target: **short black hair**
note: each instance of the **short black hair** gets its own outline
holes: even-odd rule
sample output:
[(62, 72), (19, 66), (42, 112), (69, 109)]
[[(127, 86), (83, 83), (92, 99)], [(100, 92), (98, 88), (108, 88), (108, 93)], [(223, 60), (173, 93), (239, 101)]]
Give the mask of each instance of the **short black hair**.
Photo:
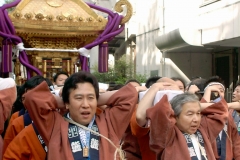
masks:
[(206, 82), (204, 87), (205, 87), (209, 84), (213, 82), (216, 82), (220, 83), (225, 87), (224, 81), (221, 79), (222, 78), (216, 75), (214, 76), (212, 76), (208, 78)]
[(55, 83), (59, 75), (63, 75), (62, 74), (67, 76), (68, 77), (69, 77), (68, 73), (63, 71), (57, 73), (55, 73), (57, 74), (53, 76), (53, 80)]
[(192, 76), (190, 80), (192, 81), (196, 79), (202, 79), (202, 77), (198, 76), (193, 76), (193, 78)]
[(25, 109), (23, 104), (21, 100), (21, 97), (18, 95), (23, 92), (24, 93), (23, 85), (20, 86), (17, 86), (17, 96), (16, 100), (13, 105), (12, 110), (12, 114), (16, 112), (22, 110), (20, 109)]
[(179, 77), (172, 77), (171, 79), (175, 81), (179, 81), (182, 82), (184, 89), (186, 88), (186, 85), (183, 79)]
[(107, 90), (107, 91), (111, 91), (115, 89), (113, 88), (117, 85), (116, 82), (109, 82), (109, 86)]
[(125, 84), (125, 85), (131, 82), (135, 82), (139, 84), (141, 87), (141, 83), (135, 79), (130, 79), (126, 81)]
[(32, 89), (36, 87), (38, 85), (44, 81), (46, 81), (49, 87), (53, 85), (51, 81), (47, 78), (43, 78), (45, 77), (39, 75), (32, 77), (28, 80), (25, 82), (23, 86), (25, 90), (28, 89), (26, 90), (31, 89)]
[(155, 76), (153, 77), (149, 77), (146, 82), (145, 84), (146, 88), (149, 88), (152, 84), (157, 83), (155, 82), (161, 78), (160, 76)]
[(194, 85), (195, 85), (199, 88), (200, 92), (204, 92), (205, 85), (207, 80), (202, 78), (197, 78), (199, 79), (194, 79), (194, 80), (190, 82), (189, 86)]
[(49, 79), (45, 78), (44, 77), (40, 75), (37, 75), (30, 78), (30, 79), (26, 81), (23, 85), (18, 88), (18, 94), (17, 99), (21, 99), (20, 100), (22, 99), (22, 95), (26, 92), (26, 90), (32, 89), (34, 88), (44, 81), (46, 81), (49, 87), (53, 85), (51, 81)]
[(236, 85), (237, 86), (235, 87), (240, 86), (240, 82), (239, 81)]
[(94, 88), (97, 100), (99, 97), (99, 87), (98, 82), (95, 76), (88, 72), (84, 71), (81, 71), (73, 74), (65, 81), (64, 86), (62, 92), (62, 98), (64, 103), (69, 103), (69, 97), (71, 88), (72, 89), (76, 89), (78, 83), (83, 83), (87, 82), (92, 84)]
[(112, 90), (118, 90), (124, 86), (123, 84), (118, 84), (114, 86)]

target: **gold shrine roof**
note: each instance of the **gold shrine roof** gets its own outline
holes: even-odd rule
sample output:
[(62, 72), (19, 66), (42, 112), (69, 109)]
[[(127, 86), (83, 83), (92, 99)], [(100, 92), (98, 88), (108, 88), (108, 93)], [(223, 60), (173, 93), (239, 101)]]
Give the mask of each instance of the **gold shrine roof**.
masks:
[(9, 13), (10, 18), (12, 21), (17, 32), (18, 33), (35, 34), (53, 36), (58, 36), (66, 34), (69, 36), (73, 36), (86, 35), (86, 36), (98, 34), (103, 31), (108, 21), (103, 17), (95, 13), (94, 10), (89, 7), (84, 1), (80, 0), (22, 0), (16, 7), (13, 11)]

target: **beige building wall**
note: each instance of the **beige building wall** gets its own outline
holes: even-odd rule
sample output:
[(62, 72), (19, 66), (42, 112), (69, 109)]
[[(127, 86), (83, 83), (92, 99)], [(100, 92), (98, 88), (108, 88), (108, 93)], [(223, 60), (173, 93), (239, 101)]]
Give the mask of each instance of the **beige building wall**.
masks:
[[(182, 0), (149, 0), (148, 3), (137, 3), (136, 16), (139, 20), (137, 34), (136, 33), (137, 43), (137, 72), (147, 74), (148, 76), (152, 76), (157, 74), (160, 76), (174, 77), (172, 76), (182, 77), (186, 82), (193, 76), (203, 76), (207, 77), (211, 75), (211, 64), (212, 66), (211, 54), (201, 53), (192, 53), (191, 50), (177, 53), (168, 53), (167, 51), (163, 53), (155, 46), (155, 41), (156, 37), (166, 34), (178, 28), (187, 27), (196, 25), (194, 21), (198, 15), (199, 7), (201, 3), (200, 1)], [(201, 66), (202, 63), (205, 63), (205, 66)]]
[[(240, 40), (238, 40), (240, 33), (239, 21), (240, 17), (240, 5), (239, 0), (220, 0), (208, 5), (205, 4), (211, 1), (203, 0), (151, 0), (140, 2), (136, 0), (129, 0), (133, 7), (134, 11), (133, 17), (131, 19), (126, 25), (125, 34), (125, 41), (132, 36), (136, 36), (136, 72), (149, 76), (153, 75), (173, 77), (174, 76), (182, 77), (186, 81), (195, 76), (208, 77), (213, 74), (213, 54), (214, 50), (210, 49), (212, 45), (220, 45), (229, 47), (238, 47)], [(157, 37), (167, 34), (175, 30), (176, 29), (181, 30), (181, 35), (186, 42), (193, 46), (197, 44), (208, 50), (189, 49), (185, 50), (177, 49), (173, 52), (167, 50), (162, 53), (156, 46), (155, 42)], [(116, 2), (111, 0), (107, 1), (98, 0), (97, 4), (110, 8), (114, 6)], [(127, 55), (130, 50), (127, 45), (126, 51), (125, 49), (120, 49), (119, 52), (125, 51)], [(198, 35), (193, 37), (192, 30), (196, 31)]]
[(162, 55), (155, 45), (155, 39), (158, 35), (161, 29), (160, 28), (160, 22), (162, 15), (162, 13), (163, 9), (159, 7), (161, 7), (161, 1), (154, 0), (150, 0), (146, 2), (148, 3), (137, 3), (136, 8), (136, 19), (138, 20), (136, 34), (136, 54), (137, 52), (136, 61), (136, 65), (137, 73), (145, 74), (149, 76), (151, 71), (155, 74), (161, 74), (160, 66), (161, 60)]

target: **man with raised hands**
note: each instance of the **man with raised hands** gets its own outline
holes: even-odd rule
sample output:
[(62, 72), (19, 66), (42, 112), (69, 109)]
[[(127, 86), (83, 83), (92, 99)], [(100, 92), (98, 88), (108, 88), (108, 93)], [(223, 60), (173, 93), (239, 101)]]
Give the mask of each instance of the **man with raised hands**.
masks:
[[(83, 158), (94, 160), (119, 159), (124, 159), (124, 154), (120, 148), (120, 141), (129, 123), (133, 111), (138, 99), (138, 91), (133, 85), (129, 84), (121, 88), (119, 91), (107, 92), (99, 96), (99, 89), (97, 79), (92, 74), (82, 71), (71, 75), (65, 82), (62, 92), (62, 98), (65, 106), (69, 111), (63, 118), (56, 109), (61, 105), (61, 100), (49, 92), (46, 83), (42, 83), (32, 90), (28, 91), (25, 95), (25, 99), (24, 104), (33, 120), (36, 125), (36, 127), (48, 148), (48, 152), (47, 155), (48, 159), (69, 160), (75, 160)], [(97, 106), (105, 105), (109, 106), (102, 111), (98, 112)]]
[[(228, 103), (229, 110), (227, 119), (225, 122), (224, 126), (217, 136), (215, 141), (212, 142), (213, 149), (216, 159), (232, 160), (232, 159), (236, 160), (240, 160), (240, 137), (238, 136), (238, 132), (237, 127), (232, 116), (234, 111), (232, 110), (230, 106), (234, 106), (234, 103)], [(203, 98), (202, 98), (201, 102), (213, 102), (219, 99), (224, 99), (225, 91), (225, 87), (222, 79), (218, 76), (211, 76), (213, 77), (209, 77), (207, 81), (206, 81)], [(238, 101), (236, 103), (239, 105)]]
[(205, 103), (200, 105), (199, 98), (194, 94), (188, 93), (183, 93), (175, 96), (170, 102), (167, 94), (162, 97), (159, 102), (154, 105), (152, 103), (158, 90), (168, 90), (171, 92), (168, 87), (174, 85), (162, 82), (160, 78), (160, 83), (155, 83), (147, 92), (139, 103), (136, 114), (136, 121), (139, 126), (143, 128), (147, 128), (149, 132), (144, 132), (149, 134), (149, 145), (151, 150), (155, 152), (157, 159), (162, 160), (193, 160), (197, 159), (206, 160), (214, 160), (215, 158), (211, 144), (216, 138), (219, 133), (222, 129), (225, 123), (228, 114), (227, 105), (224, 99), (220, 99), (217, 103)]

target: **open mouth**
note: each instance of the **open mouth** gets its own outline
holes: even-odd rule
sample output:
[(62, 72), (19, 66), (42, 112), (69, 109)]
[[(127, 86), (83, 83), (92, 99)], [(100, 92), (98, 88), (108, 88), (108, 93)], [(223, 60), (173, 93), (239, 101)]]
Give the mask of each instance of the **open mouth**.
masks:
[(196, 130), (198, 127), (199, 126), (191, 126), (192, 129)]
[(90, 113), (89, 111), (83, 111), (85, 112), (81, 112), (81, 115), (85, 118), (89, 118), (87, 117), (91, 114)]

